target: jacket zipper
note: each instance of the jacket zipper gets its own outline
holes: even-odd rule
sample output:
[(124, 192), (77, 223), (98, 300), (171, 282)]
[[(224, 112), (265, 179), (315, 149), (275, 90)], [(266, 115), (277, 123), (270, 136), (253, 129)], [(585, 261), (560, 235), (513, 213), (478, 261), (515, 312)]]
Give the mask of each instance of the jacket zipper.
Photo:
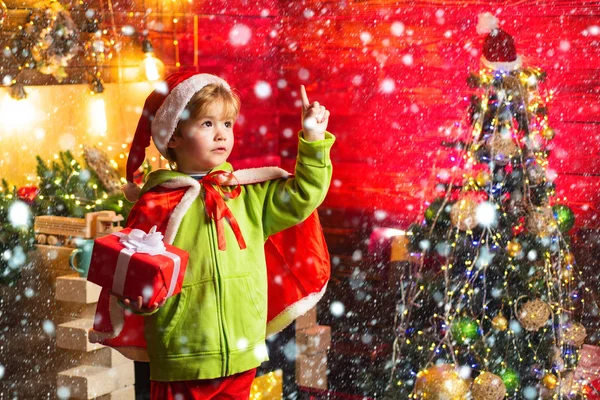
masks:
[(224, 369), (223, 376), (229, 376), (229, 359), (228, 342), (223, 320), (224, 316), (223, 300), (221, 284), (221, 276), (219, 271), (218, 254), (217, 255), (218, 249), (216, 237), (216, 223), (209, 216), (211, 239), (212, 244), (211, 251), (212, 249), (215, 268), (215, 278), (216, 298), (218, 302), (218, 307), (219, 313), (218, 317), (221, 333), (222, 333), (224, 349)]

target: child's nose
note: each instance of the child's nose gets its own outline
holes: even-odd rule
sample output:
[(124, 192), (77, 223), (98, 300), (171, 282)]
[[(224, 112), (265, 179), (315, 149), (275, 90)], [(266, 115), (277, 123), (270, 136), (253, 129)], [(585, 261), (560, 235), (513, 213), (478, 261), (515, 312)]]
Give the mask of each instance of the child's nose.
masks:
[(225, 128), (221, 127), (219, 128), (217, 128), (216, 137), (217, 140), (226, 140)]

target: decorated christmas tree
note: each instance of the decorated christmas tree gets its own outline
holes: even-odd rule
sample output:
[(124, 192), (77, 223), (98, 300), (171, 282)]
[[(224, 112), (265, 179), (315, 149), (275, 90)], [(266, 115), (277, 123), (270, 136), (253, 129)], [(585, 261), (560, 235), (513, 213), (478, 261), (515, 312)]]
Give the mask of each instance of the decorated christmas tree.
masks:
[[(28, 185), (20, 187), (12, 187), (3, 179), (0, 191), (0, 219), (2, 223), (0, 227), (0, 284), (12, 285), (18, 280), (21, 270), (28, 264), (28, 253), (34, 249), (35, 240), (34, 223), (35, 216), (47, 215), (83, 218), (87, 212), (112, 210), (126, 218), (132, 206), (124, 197), (120, 190), (121, 180), (119, 173), (106, 154), (97, 148), (84, 146), (82, 152), (83, 164), (76, 160), (70, 151), (60, 152), (54, 161), (47, 163), (38, 156), (37, 161), (38, 181), (36, 185)], [(150, 169), (149, 164), (145, 164), (143, 170), (138, 173), (145, 175)]]
[(474, 92), (468, 112), (468, 136), (452, 144), (459, 153), (458, 175), (437, 185), (439, 196), (426, 209), (423, 222), (411, 227), (411, 251), (421, 254), (420, 262), (403, 271), (405, 279), (401, 285), (395, 327), (394, 355), (387, 367), (391, 370), (387, 391), (390, 398), (499, 400), (504, 399), (583, 399), (582, 390), (574, 372), (586, 331), (579, 321), (584, 310), (585, 289), (575, 268), (567, 233), (574, 225), (574, 215), (568, 207), (555, 201), (554, 177), (548, 168), (549, 144), (555, 134), (548, 121), (546, 102), (552, 95), (540, 93), (538, 85), (544, 81), (545, 73), (539, 69), (523, 67), (510, 35), (498, 27), (497, 20), (490, 14), (482, 14), (477, 29), (485, 34), (481, 71), (467, 79)]

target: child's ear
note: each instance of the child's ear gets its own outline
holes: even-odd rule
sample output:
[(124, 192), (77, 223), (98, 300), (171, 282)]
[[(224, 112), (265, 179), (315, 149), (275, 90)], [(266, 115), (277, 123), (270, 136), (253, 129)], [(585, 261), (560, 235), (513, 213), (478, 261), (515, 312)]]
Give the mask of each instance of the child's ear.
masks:
[(178, 141), (175, 139), (177, 139), (175, 135), (173, 135), (169, 140), (167, 146), (169, 148), (176, 148), (178, 144)]

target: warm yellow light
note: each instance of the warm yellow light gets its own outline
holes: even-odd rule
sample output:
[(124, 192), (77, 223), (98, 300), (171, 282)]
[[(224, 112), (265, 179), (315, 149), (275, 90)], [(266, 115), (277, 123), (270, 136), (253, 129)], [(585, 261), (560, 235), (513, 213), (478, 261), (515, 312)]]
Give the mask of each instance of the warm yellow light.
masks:
[(106, 136), (107, 130), (106, 108), (104, 98), (100, 95), (94, 95), (90, 101), (90, 117), (91, 125), (90, 130), (93, 134), (101, 136)]
[(148, 81), (152, 82), (160, 80), (164, 77), (165, 67), (162, 61), (155, 57), (153, 52), (144, 53), (144, 58), (140, 65), (140, 74), (142, 78)]
[(7, 93), (4, 97), (0, 111), (0, 119), (3, 125), (3, 128), (9, 131), (16, 129), (29, 127), (35, 119), (34, 117), (35, 111), (33, 106), (27, 98), (18, 100), (14, 99)]

